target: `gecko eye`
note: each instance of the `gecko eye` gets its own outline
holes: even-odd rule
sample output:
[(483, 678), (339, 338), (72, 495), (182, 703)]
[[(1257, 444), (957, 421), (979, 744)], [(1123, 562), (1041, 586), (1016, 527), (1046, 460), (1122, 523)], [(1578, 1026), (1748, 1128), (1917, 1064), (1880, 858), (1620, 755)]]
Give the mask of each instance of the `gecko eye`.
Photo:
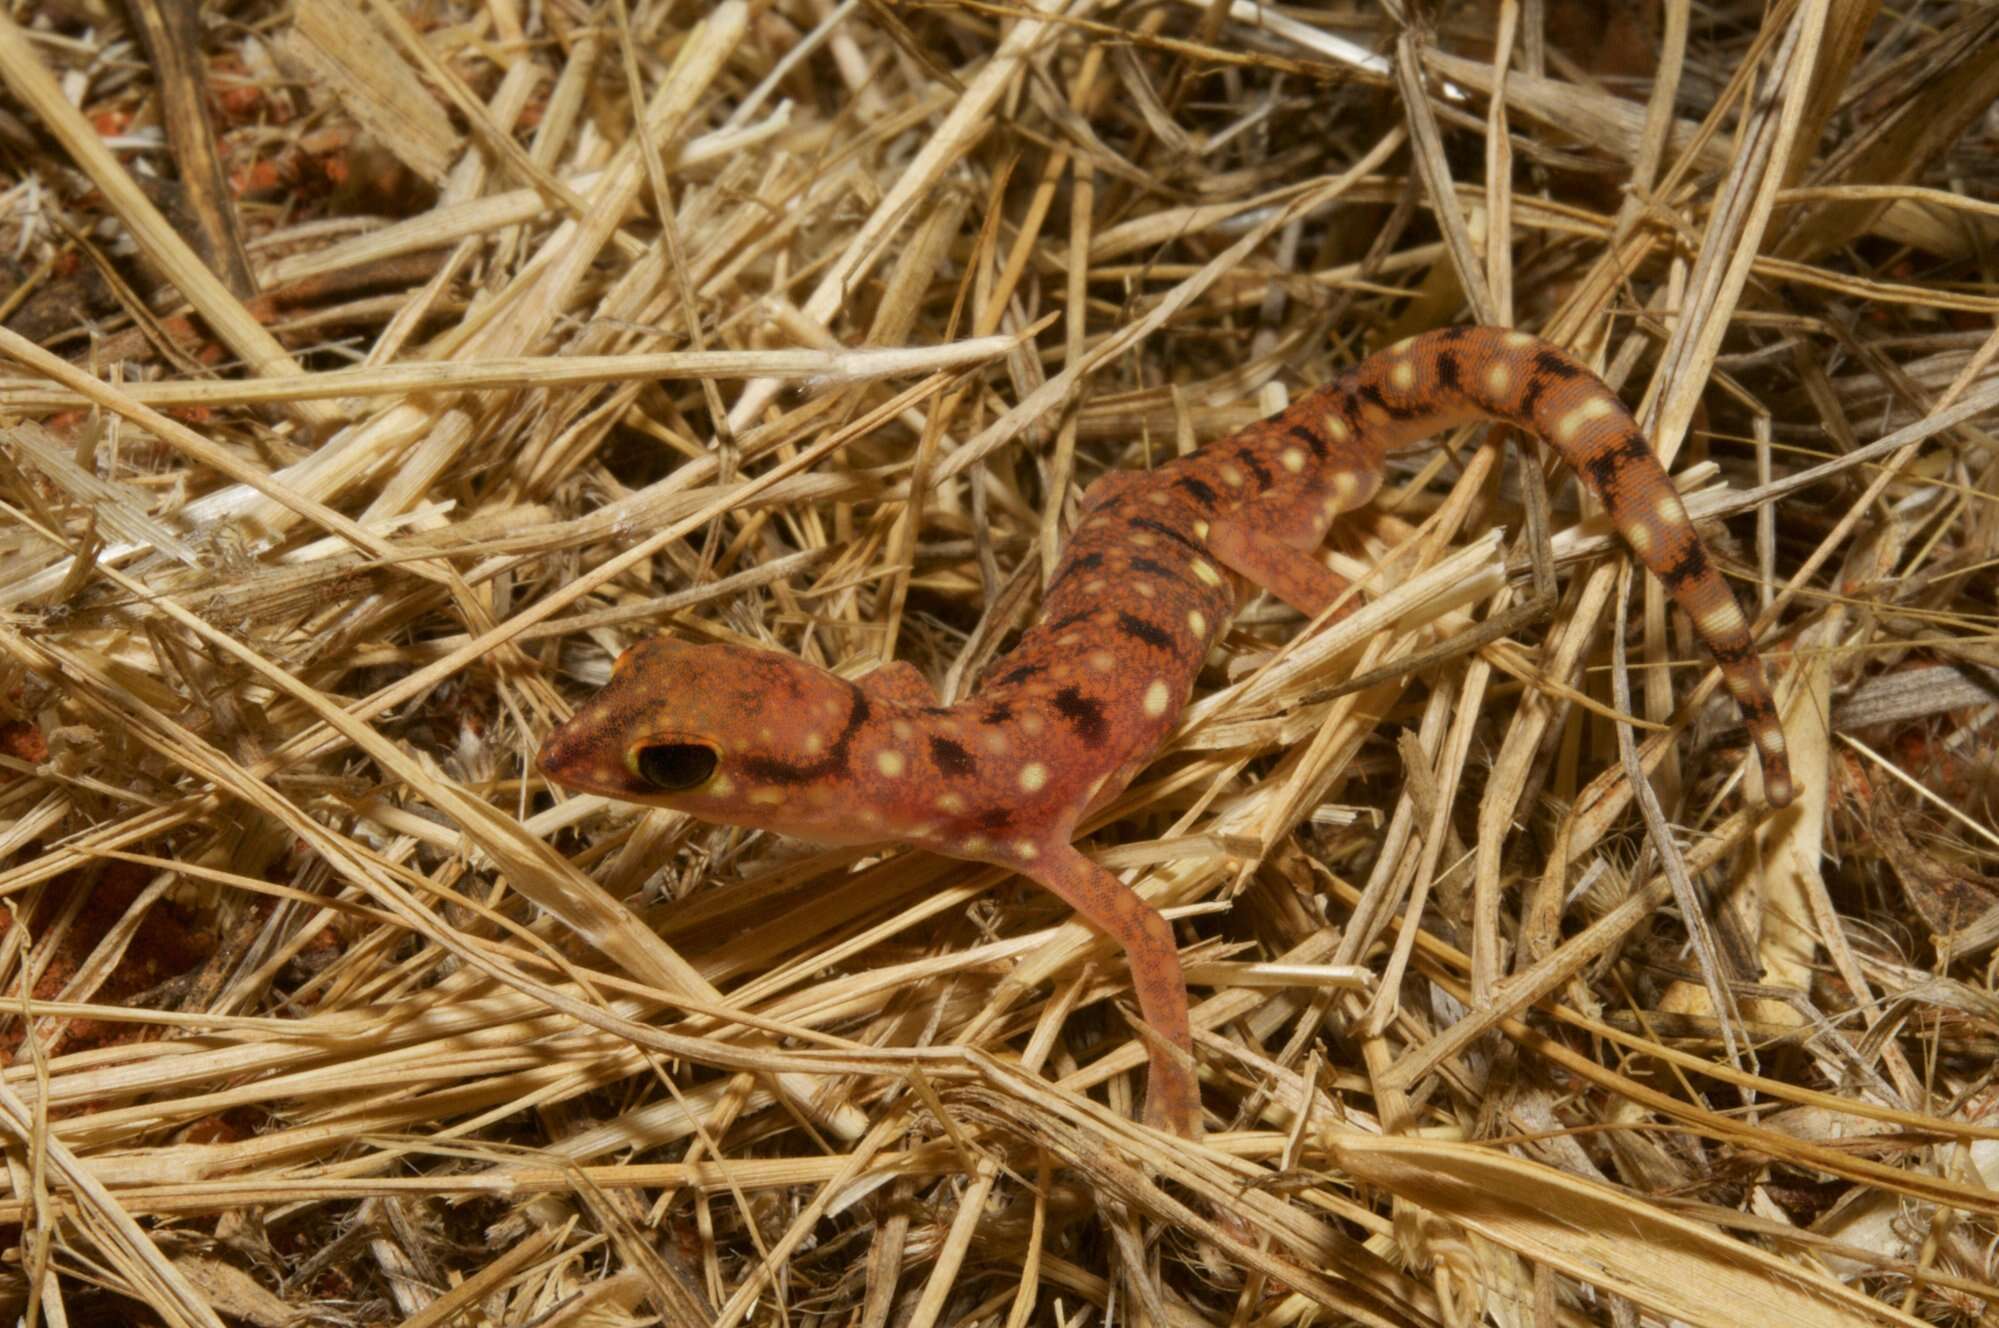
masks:
[(631, 764), (635, 773), (654, 788), (668, 792), (686, 791), (703, 783), (714, 773), (720, 758), (713, 748), (701, 744), (669, 743), (638, 748), (632, 755)]

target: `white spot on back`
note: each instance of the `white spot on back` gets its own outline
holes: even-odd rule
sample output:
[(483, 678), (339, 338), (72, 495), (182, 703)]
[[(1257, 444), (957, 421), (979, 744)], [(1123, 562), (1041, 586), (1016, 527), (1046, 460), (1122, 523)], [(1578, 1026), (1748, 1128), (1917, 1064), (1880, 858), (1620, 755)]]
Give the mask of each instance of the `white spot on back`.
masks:
[(1199, 610), (1190, 610), (1187, 615), (1187, 621), (1190, 629), (1197, 638), (1205, 638), (1207, 630), (1207, 624), (1204, 616)]
[(948, 792), (935, 799), (935, 805), (938, 810), (947, 814), (959, 814), (966, 810), (966, 803), (963, 797), (958, 794)]
[(1221, 578), (1214, 567), (1204, 560), (1196, 558), (1190, 563), (1191, 569), (1200, 580), (1211, 586), (1220, 586), (1222, 582)]
[(1389, 374), (1389, 380), (1392, 386), (1401, 391), (1406, 392), (1413, 390), (1416, 384), (1417, 376), (1416, 367), (1412, 361), (1403, 359), (1393, 365)]
[(1148, 687), (1143, 700), (1144, 711), (1147, 716), (1157, 718), (1165, 714), (1171, 699), (1170, 689), (1164, 679), (1154, 679)]
[(882, 775), (893, 778), (901, 776), (904, 772), (906, 763), (902, 753), (892, 750), (881, 750), (876, 757), (876, 767)]
[(774, 806), (781, 805), (786, 799), (785, 793), (781, 790), (773, 788), (759, 788), (750, 793), (748, 799), (754, 805)]
[(1294, 474), (1300, 473), (1304, 470), (1307, 458), (1305, 453), (1301, 448), (1285, 448), (1280, 454), (1279, 459), (1284, 468)]
[(716, 775), (708, 784), (704, 791), (712, 796), (721, 797), (728, 797), (734, 790), (734, 785), (727, 775)]
[(1021, 789), (1030, 793), (1037, 792), (1045, 786), (1049, 773), (1047, 767), (1039, 762), (1029, 762), (1021, 767), (1018, 776), (1018, 782)]
[(1616, 412), (1616, 406), (1607, 395), (1592, 395), (1572, 409), (1555, 425), (1553, 433), (1556, 441), (1564, 444), (1573, 443), (1582, 429), (1592, 421), (1612, 415)]
[(1654, 511), (1655, 516), (1662, 525), (1671, 528), (1688, 524), (1685, 510), (1676, 493), (1668, 493), (1661, 496), (1656, 503)]
[(1111, 652), (1104, 650), (1098, 650), (1091, 653), (1088, 659), (1089, 666), (1096, 671), (1106, 673), (1112, 672), (1116, 666), (1116, 658)]
[(1014, 851), (1017, 857), (1025, 861), (1030, 861), (1038, 857), (1038, 848), (1032, 841), (1020, 840), (1014, 846)]
[(1333, 441), (1342, 443), (1348, 440), (1351, 435), (1350, 427), (1343, 417), (1336, 414), (1328, 414), (1325, 419), (1324, 424), (1325, 431)]
[(1509, 394), (1512, 384), (1512, 376), (1510, 368), (1505, 363), (1494, 363), (1487, 370), (1485, 376), (1485, 385), (1489, 394), (1496, 398), (1503, 398)]

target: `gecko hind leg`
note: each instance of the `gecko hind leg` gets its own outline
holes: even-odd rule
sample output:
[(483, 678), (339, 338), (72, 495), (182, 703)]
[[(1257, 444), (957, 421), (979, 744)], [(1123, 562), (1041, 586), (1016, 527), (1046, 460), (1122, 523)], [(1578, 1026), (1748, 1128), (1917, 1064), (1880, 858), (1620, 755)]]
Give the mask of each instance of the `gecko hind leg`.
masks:
[(1368, 502), (1380, 484), (1378, 459), (1348, 458), (1330, 482), (1286, 497), (1267, 496), (1215, 517), (1203, 536), (1207, 548), (1225, 567), (1312, 619), (1339, 603), (1329, 621), (1338, 621), (1358, 609), (1361, 602), (1350, 580), (1326, 566), (1316, 555), (1330, 524), (1340, 513)]
[(1227, 568), (1307, 617), (1316, 617), (1345, 595), (1346, 599), (1332, 621), (1355, 611), (1362, 601), (1351, 593), (1352, 582), (1325, 565), (1310, 553), (1268, 538), (1254, 525), (1219, 519), (1213, 522), (1206, 540), (1207, 549)]
[(1188, 997), (1171, 924), (1130, 888), (1065, 842), (1044, 845), (1034, 860), (1012, 864), (1022, 873), (1069, 904), (1089, 923), (1119, 943), (1126, 953), (1142, 1020), (1157, 1037), (1147, 1039), (1150, 1064), (1145, 1109), (1147, 1123), (1189, 1139), (1199, 1138), (1201, 1123), (1199, 1089), (1194, 1067)]
[(1316, 699), (1325, 700), (1374, 687), (1380, 683), (1413, 674), (1482, 648), (1550, 615), (1558, 597), (1552, 547), (1550, 508), (1545, 475), (1534, 457), (1523, 452), (1521, 456), (1526, 517), (1524, 539), (1529, 557), (1532, 587), (1529, 598), (1490, 617), (1446, 641), (1408, 657), (1349, 678)]

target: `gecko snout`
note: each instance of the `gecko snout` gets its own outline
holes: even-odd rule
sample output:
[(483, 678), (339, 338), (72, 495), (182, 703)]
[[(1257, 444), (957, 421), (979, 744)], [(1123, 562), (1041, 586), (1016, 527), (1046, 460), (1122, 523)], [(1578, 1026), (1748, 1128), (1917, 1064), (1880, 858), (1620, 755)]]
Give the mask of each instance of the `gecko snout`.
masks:
[(536, 767), (552, 782), (576, 791), (616, 794), (631, 782), (623, 764), (622, 753), (607, 746), (603, 739), (604, 729), (592, 721), (587, 709), (551, 731), (544, 739), (536, 755)]

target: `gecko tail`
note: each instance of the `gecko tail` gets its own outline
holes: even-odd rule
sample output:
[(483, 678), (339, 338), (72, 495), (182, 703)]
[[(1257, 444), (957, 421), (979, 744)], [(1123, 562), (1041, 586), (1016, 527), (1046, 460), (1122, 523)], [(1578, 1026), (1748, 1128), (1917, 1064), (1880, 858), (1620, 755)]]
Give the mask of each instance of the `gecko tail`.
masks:
[(1390, 452), (1469, 418), (1493, 418), (1525, 428), (1551, 446), (1602, 501), (1626, 542), (1691, 618), (1697, 634), (1715, 658), (1760, 757), (1767, 802), (1781, 808), (1795, 797), (1784, 737), (1770, 688), (1743, 612), (1694, 527), (1677, 492), (1632, 414), (1601, 379), (1560, 349), (1526, 333), (1481, 327), (1456, 327), (1412, 337), (1361, 363), (1344, 383), (1346, 407), (1362, 430), (1388, 435)]

